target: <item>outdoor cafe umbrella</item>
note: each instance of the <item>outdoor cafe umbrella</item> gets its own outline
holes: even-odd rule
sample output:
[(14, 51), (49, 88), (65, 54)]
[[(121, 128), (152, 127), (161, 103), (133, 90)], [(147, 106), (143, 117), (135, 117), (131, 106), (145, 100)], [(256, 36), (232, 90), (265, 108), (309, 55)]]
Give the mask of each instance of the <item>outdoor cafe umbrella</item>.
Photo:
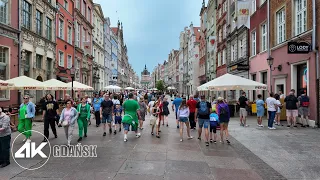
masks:
[(20, 76), (18, 77), (17, 77), (10, 79), (6, 81), (5, 82), (14, 84), (9, 88), (12, 90), (44, 90), (44, 86), (43, 82), (31, 78), (26, 76)]
[(125, 90), (134, 90), (134, 88), (130, 87), (126, 87)]
[(66, 83), (63, 82), (56, 79), (51, 79), (43, 82), (45, 90), (71, 90), (71, 86)]
[[(88, 86), (79, 82), (75, 81), (73, 81), (73, 90), (92, 90), (94, 89), (90, 86)], [(68, 83), (67, 84), (71, 89), (72, 85), (72, 82), (70, 82)]]
[(120, 90), (121, 88), (121, 87), (113, 85), (109, 85), (109, 86), (104, 87), (105, 89), (110, 90)]
[(14, 85), (13, 83), (9, 83), (5, 81), (1, 80), (0, 81), (0, 89), (3, 90), (7, 89)]

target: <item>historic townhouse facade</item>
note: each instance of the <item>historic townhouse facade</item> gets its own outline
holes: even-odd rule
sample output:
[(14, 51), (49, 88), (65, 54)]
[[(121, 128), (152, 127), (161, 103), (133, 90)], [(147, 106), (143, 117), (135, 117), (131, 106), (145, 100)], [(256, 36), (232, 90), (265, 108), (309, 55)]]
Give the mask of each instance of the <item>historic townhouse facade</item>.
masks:
[(93, 31), (92, 17), (93, 5), (92, 0), (75, 0), (75, 10), (74, 14), (75, 28), (75, 48), (76, 50), (74, 66), (75, 66), (75, 80), (79, 82), (87, 85), (92, 86), (92, 63), (93, 59), (92, 50), (92, 29)]
[[(216, 19), (216, 39), (217, 43), (216, 56), (216, 77), (222, 76), (223, 75), (227, 73), (227, 31), (228, 21), (227, 23), (228, 17), (228, 0), (219, 0), (215, 2), (217, 2)], [(235, 7), (235, 3), (234, 1), (230, 8), (230, 13), (236, 13), (234, 7)], [(230, 27), (233, 28), (235, 27)]]
[[(19, 13), (18, 9), (19, 5), (18, 1), (14, 0), (9, 0), (0, 4), (0, 64), (0, 80), (7, 80), (18, 76), (24, 72), (22, 68), (19, 68), (20, 58), (19, 48), (20, 42), (19, 44), (20, 38), (20, 30), (19, 17)], [(10, 105), (18, 103), (18, 91), (0, 90), (0, 107), (6, 107)]]
[[(256, 0), (252, 2), (250, 22), (249, 39), (250, 53), (249, 51), (250, 57), (249, 62), (250, 68), (249, 73), (250, 79), (256, 81), (269, 85), (270, 83), (269, 67), (267, 63), (268, 54), (266, 50), (267, 50), (267, 21), (267, 3), (263, 0)], [(249, 98), (253, 100), (257, 98), (257, 94), (261, 94), (265, 100), (268, 96), (267, 91), (250, 91)]]
[(200, 22), (201, 26), (200, 31), (200, 37), (199, 42), (200, 40), (199, 49), (199, 59), (200, 57), (199, 66), (199, 77), (200, 85), (201, 85), (207, 82), (206, 71), (207, 67), (206, 58), (206, 53), (207, 51), (206, 46), (207, 48), (206, 41), (206, 29), (207, 31), (206, 24), (206, 18), (207, 8), (205, 5), (205, 1), (203, 0), (202, 7), (200, 13)]
[(111, 59), (112, 59), (110, 67), (111, 67), (112, 75), (111, 77), (112, 79), (110, 83), (112, 85), (117, 85), (118, 78), (118, 74), (120, 73), (118, 70), (118, 51), (119, 53), (118, 47), (118, 43), (117, 30), (114, 28), (112, 28), (110, 32), (111, 38)]
[(105, 61), (104, 34), (104, 17), (103, 12), (101, 8), (101, 5), (97, 4), (94, 4), (93, 19), (93, 25), (94, 29), (92, 31), (93, 54), (94, 58), (93, 63), (93, 78), (92, 80), (94, 89), (103, 89), (103, 87), (105, 87)]
[[(74, 4), (72, 0), (57, 0), (58, 10), (56, 16), (57, 21), (52, 22), (57, 22), (56, 27), (56, 40), (57, 45), (56, 48), (56, 65), (57, 63), (56, 79), (67, 83), (72, 80), (70, 73), (72, 68), (74, 64), (74, 52), (75, 54), (74, 47), (74, 23), (73, 19), (74, 9)], [(57, 99), (64, 98), (63, 92), (58, 90), (55, 94)]]
[(207, 29), (206, 37), (207, 45), (207, 70), (207, 77), (209, 81), (215, 78), (216, 76), (216, 69), (217, 65), (216, 60), (216, 26), (217, 18), (216, 20), (217, 15), (216, 10), (217, 12), (217, 5), (218, 1), (213, 0), (209, 0), (207, 6), (207, 19), (206, 23)]
[(278, 1), (274, 3), (270, 3), (270, 40), (271, 56), (274, 60), (271, 70), (272, 70), (272, 74), (271, 83), (273, 91), (278, 92), (278, 90), (282, 90), (287, 95), (291, 89), (296, 89), (296, 95), (299, 96), (301, 91), (305, 91), (309, 97), (310, 95), (310, 120), (316, 120), (317, 112), (316, 106), (317, 102), (315, 97), (317, 97), (316, 88), (316, 62), (315, 53), (310, 50), (302, 54), (297, 51), (298, 49), (289, 48), (287, 43), (299, 43), (312, 44), (313, 32), (312, 34), (313, 24), (313, 20), (312, 15), (313, 11), (312, 0), (287, 0), (283, 1)]
[(112, 70), (111, 66), (112, 58), (112, 50), (111, 35), (110, 22), (110, 18), (108, 17), (104, 19), (104, 69), (105, 75), (104, 73), (105, 79), (105, 83), (104, 87), (109, 85), (110, 83), (111, 85), (110, 81), (112, 81)]
[[(239, 13), (238, 12), (243, 9), (238, 5), (240, 1), (236, 1), (230, 0), (229, 3), (231, 4), (229, 13), (230, 15), (228, 23), (229, 25), (229, 33), (226, 37), (222, 27), (219, 33), (219, 38), (223, 39), (227, 38), (227, 46), (226, 59), (222, 50), (220, 59), (222, 59), (222, 63), (227, 60), (227, 71), (229, 74), (233, 74), (241, 77), (249, 79), (249, 50), (248, 27), (244, 24), (241, 23)], [(228, 91), (228, 100), (236, 100), (240, 97), (241, 91)], [(220, 6), (226, 6), (226, 4)]]
[[(45, 81), (52, 78), (55, 78), (56, 74), (56, 70), (58, 65), (56, 61), (56, 37), (54, 31), (56, 27), (56, 0), (49, 1), (45, 0), (21, 0), (20, 6), (21, 14), (21, 18), (20, 22), (21, 26), (21, 37), (22, 35), (21, 44), (21, 61), (19, 66), (21, 69), (21, 74), (41, 81)], [(27, 92), (33, 97), (34, 102), (37, 103), (43, 95), (43, 91), (31, 91)], [(27, 93), (26, 91), (23, 93)]]
[(192, 23), (191, 23), (189, 28), (190, 30), (189, 36), (188, 39), (188, 63), (187, 70), (189, 78), (188, 94), (191, 95), (196, 93), (197, 88), (199, 85), (199, 79), (198, 81), (199, 73), (199, 51), (200, 27), (194, 27)]

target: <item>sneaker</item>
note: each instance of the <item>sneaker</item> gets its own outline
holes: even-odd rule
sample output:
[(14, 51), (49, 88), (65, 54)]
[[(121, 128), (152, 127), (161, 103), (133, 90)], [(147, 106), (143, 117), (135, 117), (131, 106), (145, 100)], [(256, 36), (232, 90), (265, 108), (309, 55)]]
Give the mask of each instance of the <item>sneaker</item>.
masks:
[(261, 127), (261, 125), (257, 124), (258, 127)]
[(295, 128), (297, 128), (297, 125), (294, 125)]
[(127, 142), (127, 138), (124, 138), (124, 142)]
[(305, 128), (307, 126), (301, 125), (301, 127)]
[(209, 142), (204, 143), (207, 145), (205, 146), (209, 146)]
[(76, 141), (78, 142), (82, 141), (82, 137), (81, 137)]
[(216, 144), (217, 142), (218, 141), (214, 140), (213, 143)]
[(201, 141), (201, 137), (197, 137), (199, 138), (197, 139)]
[(179, 125), (177, 125), (177, 129), (179, 129)]
[(188, 140), (193, 139), (193, 136), (189, 136), (191, 137), (188, 137)]
[(114, 133), (116, 136), (117, 133), (115, 129)]
[(226, 140), (227, 144), (230, 144), (230, 142), (227, 138)]
[(84, 134), (84, 137), (87, 137), (87, 134)]
[(166, 126), (168, 127), (168, 123)]
[(105, 133), (104, 131), (103, 136), (106, 136), (106, 132)]
[(27, 139), (26, 142), (27, 143), (31, 143), (31, 139)]
[(214, 140), (210, 139), (210, 143), (213, 143), (213, 141)]
[(180, 142), (183, 142), (183, 139), (180, 139)]
[(277, 128), (273, 127), (268, 128), (271, 130), (275, 130)]
[(244, 127), (249, 127), (249, 125), (244, 125)]
[(152, 131), (151, 133), (152, 137), (154, 134)]
[(54, 134), (55, 138), (59, 138), (57, 137), (59, 136), (55, 135)]
[(109, 134), (112, 134), (112, 130), (113, 129), (109, 128)]
[(220, 143), (224, 144), (224, 141), (222, 140), (220, 140)]
[(121, 126), (119, 129), (119, 132), (121, 132)]
[(242, 123), (240, 123), (240, 126), (244, 126), (244, 124)]
[(289, 128), (292, 126), (288, 125), (286, 126)]

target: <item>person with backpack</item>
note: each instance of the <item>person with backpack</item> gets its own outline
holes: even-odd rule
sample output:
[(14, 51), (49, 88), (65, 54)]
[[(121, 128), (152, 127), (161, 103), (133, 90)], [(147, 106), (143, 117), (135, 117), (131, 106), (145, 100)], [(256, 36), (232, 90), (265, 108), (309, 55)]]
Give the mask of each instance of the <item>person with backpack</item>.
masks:
[(304, 91), (301, 91), (301, 94), (298, 99), (299, 103), (299, 113), (301, 117), (302, 126), (300, 127), (309, 127), (308, 123), (308, 119), (310, 114), (309, 108), (310, 100), (309, 98)]
[(223, 143), (224, 143), (223, 135), (225, 132), (225, 138), (227, 143), (230, 144), (230, 142), (228, 138), (229, 135), (228, 130), (228, 126), (230, 118), (230, 112), (229, 107), (227, 103), (225, 103), (224, 99), (221, 97), (218, 98), (217, 107), (216, 105), (217, 109), (219, 118), (220, 126), (220, 134), (221, 138), (220, 142)]
[[(217, 134), (216, 133), (217, 127), (219, 123), (219, 117), (216, 112), (216, 107), (214, 107), (216, 106), (212, 107), (212, 113), (210, 115), (210, 143), (216, 143), (217, 138)], [(214, 134), (214, 136), (212, 139), (212, 134)]]
[(199, 125), (198, 134), (198, 139), (201, 140), (202, 128), (206, 129), (205, 130), (206, 146), (209, 146), (209, 129), (208, 131), (210, 120), (210, 116), (212, 109), (211, 103), (207, 101), (206, 100), (204, 95), (202, 95), (201, 98), (200, 102), (198, 102), (196, 106), (195, 117), (197, 123), (197, 120)]

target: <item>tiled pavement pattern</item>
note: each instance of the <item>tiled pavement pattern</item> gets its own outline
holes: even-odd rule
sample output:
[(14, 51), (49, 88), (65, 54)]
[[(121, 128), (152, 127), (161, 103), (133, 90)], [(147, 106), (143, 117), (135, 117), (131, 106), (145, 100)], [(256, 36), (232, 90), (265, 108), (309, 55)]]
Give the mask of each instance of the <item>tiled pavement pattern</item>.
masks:
[[(147, 119), (141, 138), (135, 139), (133, 132), (129, 136), (128, 142), (123, 142), (123, 134), (102, 136), (102, 129), (91, 125), (89, 129), (88, 137), (81, 144), (87, 144), (98, 145), (97, 158), (57, 158), (51, 157), (47, 164), (35, 171), (22, 170), (13, 160), (11, 165), (0, 170), (0, 180), (12, 179), (19, 180), (31, 179), (36, 180), (45, 179), (86, 180), (90, 179), (139, 180), (154, 180), (161, 179), (172, 180), (181, 179), (185, 180), (192, 179), (238, 180), (283, 179), (316, 179), (320, 177), (319, 168), (320, 164), (319, 143), (319, 131), (314, 129), (290, 130), (283, 128), (273, 131), (256, 128), (252, 119), (251, 126), (247, 128), (240, 127), (236, 119), (232, 119), (230, 126), (232, 136), (231, 145), (216, 143), (206, 147), (204, 142), (196, 139), (197, 135), (195, 131), (191, 132), (195, 139), (179, 142), (179, 133), (175, 126), (175, 121), (172, 113), (169, 118), (170, 127), (161, 127), (161, 139), (150, 136), (151, 129)], [(65, 143), (63, 129), (59, 128), (59, 139), (50, 139), (51, 145)], [(30, 167), (42, 162), (38, 159), (22, 162), (25, 166)], [(35, 130), (43, 131), (43, 123), (36, 123)], [(42, 137), (36, 135), (32, 137), (35, 142), (41, 142)], [(75, 130), (73, 143), (77, 142), (77, 130)]]

